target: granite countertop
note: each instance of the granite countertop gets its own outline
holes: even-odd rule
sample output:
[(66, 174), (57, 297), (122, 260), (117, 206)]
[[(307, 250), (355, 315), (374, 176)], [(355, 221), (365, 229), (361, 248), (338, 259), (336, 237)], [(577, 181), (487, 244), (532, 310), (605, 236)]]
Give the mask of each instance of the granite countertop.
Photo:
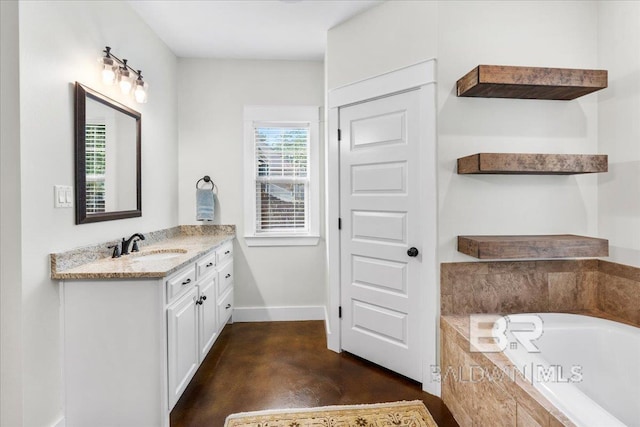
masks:
[[(155, 278), (161, 278), (167, 276), (203, 256), (213, 249), (235, 238), (235, 226), (179, 226), (171, 229), (161, 230), (157, 232), (145, 233), (146, 239), (139, 242), (140, 251), (117, 258), (110, 258), (111, 251), (105, 247), (119, 242), (106, 242), (102, 244), (75, 249), (65, 252), (51, 254), (51, 278), (59, 280), (82, 279)], [(140, 256), (147, 254), (170, 252), (174, 250), (185, 251), (177, 256), (168, 259), (148, 260), (138, 260)]]

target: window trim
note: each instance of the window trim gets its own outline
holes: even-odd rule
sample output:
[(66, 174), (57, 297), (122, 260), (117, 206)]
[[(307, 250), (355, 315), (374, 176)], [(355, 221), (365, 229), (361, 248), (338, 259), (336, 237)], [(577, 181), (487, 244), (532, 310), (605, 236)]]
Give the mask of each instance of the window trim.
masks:
[[(320, 220), (320, 184), (319, 180), (320, 174), (319, 140), (320, 110), (319, 106), (244, 106), (244, 113), (244, 224), (244, 238), (247, 246), (310, 246), (317, 245), (319, 240)], [(309, 182), (309, 188), (307, 212), (309, 223), (308, 231), (302, 232), (256, 233), (256, 193), (254, 128), (256, 124), (263, 125), (267, 123), (287, 125), (296, 124), (304, 124), (309, 126), (309, 168), (308, 172)]]

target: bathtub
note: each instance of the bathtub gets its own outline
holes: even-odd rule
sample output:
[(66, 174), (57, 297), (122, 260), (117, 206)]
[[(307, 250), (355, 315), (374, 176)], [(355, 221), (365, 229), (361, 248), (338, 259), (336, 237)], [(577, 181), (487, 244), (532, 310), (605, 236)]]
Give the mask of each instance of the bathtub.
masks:
[[(578, 426), (609, 427), (640, 427), (640, 328), (602, 319), (575, 314), (542, 313), (532, 315), (538, 316), (540, 321), (532, 322), (531, 314), (518, 314), (506, 316), (499, 324), (494, 324), (494, 331), (506, 338), (504, 353), (509, 359), (518, 374), (529, 382), (574, 423)], [(521, 331), (529, 331), (523, 339)]]

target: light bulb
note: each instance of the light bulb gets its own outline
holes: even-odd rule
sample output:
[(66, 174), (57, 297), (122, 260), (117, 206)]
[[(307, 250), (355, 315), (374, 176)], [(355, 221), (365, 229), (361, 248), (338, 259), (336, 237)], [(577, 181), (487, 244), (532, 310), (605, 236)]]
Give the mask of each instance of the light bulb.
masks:
[(116, 67), (113, 59), (109, 57), (98, 57), (98, 62), (102, 64), (102, 79), (103, 83), (107, 85), (111, 85), (115, 83), (116, 77)]
[(123, 94), (127, 94), (130, 93), (132, 86), (132, 81), (131, 76), (129, 70), (124, 67), (120, 67), (118, 75), (118, 83)]
[(120, 88), (123, 94), (128, 94), (131, 90), (132, 85), (130, 81), (127, 79), (121, 79), (119, 83)]
[(115, 82), (116, 78), (116, 74), (113, 68), (107, 68), (105, 67), (102, 71), (102, 80), (104, 84), (109, 85), (113, 85)]
[(141, 103), (147, 103), (148, 98), (147, 94), (148, 84), (140, 79), (138, 79), (135, 83), (134, 95), (136, 102)]

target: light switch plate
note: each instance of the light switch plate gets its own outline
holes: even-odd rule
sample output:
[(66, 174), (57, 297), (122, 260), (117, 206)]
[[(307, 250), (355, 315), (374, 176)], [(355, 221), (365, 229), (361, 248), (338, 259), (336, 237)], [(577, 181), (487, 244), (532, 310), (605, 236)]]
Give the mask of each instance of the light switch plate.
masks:
[(68, 208), (73, 206), (73, 186), (54, 185), (54, 208)]

